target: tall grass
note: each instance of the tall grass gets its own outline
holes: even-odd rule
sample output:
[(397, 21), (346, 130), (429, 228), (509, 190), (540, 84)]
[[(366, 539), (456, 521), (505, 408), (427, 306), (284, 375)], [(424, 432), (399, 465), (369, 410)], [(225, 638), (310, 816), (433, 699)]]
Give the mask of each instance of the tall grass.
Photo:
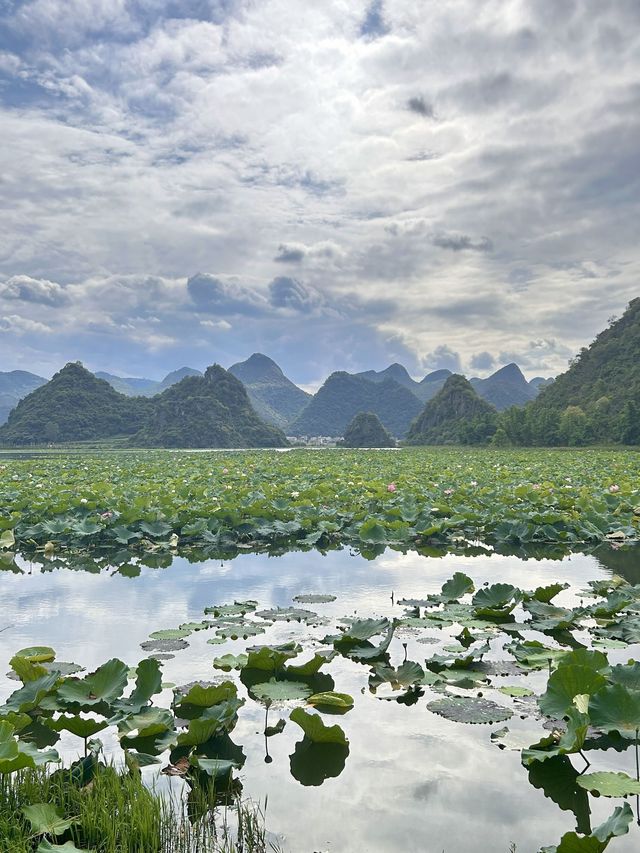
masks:
[(22, 807), (36, 803), (49, 803), (59, 808), (65, 817), (76, 818), (78, 822), (59, 838), (50, 840), (60, 843), (71, 839), (78, 848), (92, 849), (99, 853), (265, 853), (277, 850), (277, 846), (267, 840), (264, 809), (252, 802), (236, 799), (231, 807), (215, 809), (216, 795), (212, 787), (198, 788), (192, 794), (197, 800), (199, 819), (192, 823), (184, 815), (181, 805), (148, 789), (138, 776), (118, 773), (113, 767), (100, 769), (89, 786), (80, 787), (73, 783), (68, 773), (49, 774), (44, 770), (26, 770), (8, 775), (0, 775), (0, 853), (35, 853), (39, 839), (33, 837), (30, 825), (22, 813)]

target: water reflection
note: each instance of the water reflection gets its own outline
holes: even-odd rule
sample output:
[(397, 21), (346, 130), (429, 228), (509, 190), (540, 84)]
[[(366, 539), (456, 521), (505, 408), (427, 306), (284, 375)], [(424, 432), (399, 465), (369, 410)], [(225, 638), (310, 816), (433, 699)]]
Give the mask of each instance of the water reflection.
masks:
[[(241, 681), (246, 700), (232, 738), (218, 738), (205, 746), (207, 758), (236, 761), (245, 793), (259, 800), (268, 796), (267, 824), (289, 850), (371, 851), (430, 850), (457, 853), (473, 848), (506, 853), (513, 841), (522, 852), (555, 842), (571, 828), (586, 833), (609, 815), (615, 802), (591, 798), (576, 784), (577, 772), (568, 758), (550, 759), (523, 769), (518, 753), (498, 750), (490, 741), (491, 726), (462, 726), (427, 712), (421, 689), (384, 700), (367, 690), (368, 666), (342, 656), (332, 661), (331, 674), (315, 675), (314, 693), (333, 689), (355, 696), (355, 708), (337, 721), (344, 730), (350, 746), (318, 749), (290, 722), (277, 736), (265, 739), (265, 707), (251, 698), (256, 682), (243, 673)], [(152, 632), (202, 618), (205, 606), (254, 598), (263, 607), (289, 607), (295, 595), (320, 592), (338, 596), (336, 601), (316, 608), (334, 623), (348, 615), (391, 617), (403, 612), (396, 600), (435, 593), (455, 571), (465, 571), (479, 584), (498, 580), (531, 588), (559, 580), (573, 584), (559, 599), (563, 605), (572, 607), (586, 581), (616, 573), (637, 584), (639, 552), (606, 547), (592, 554), (576, 554), (560, 559), (557, 552), (542, 556), (491, 553), (484, 550), (428, 556), (387, 550), (372, 560), (340, 549), (329, 553), (245, 554), (220, 562), (218, 554), (192, 553), (188, 559), (163, 552), (139, 558), (124, 550), (115, 555), (71, 559), (9, 558), (0, 579), (3, 613), (0, 636), (0, 657), (4, 667), (16, 649), (33, 645), (53, 645), (60, 659), (78, 662), (90, 670), (113, 656), (134, 664), (146, 654), (139, 648)], [(163, 680), (181, 685), (193, 679), (212, 680), (212, 657), (244, 651), (250, 643), (230, 639), (212, 648), (203, 630), (188, 637), (189, 647), (163, 663)], [(294, 639), (311, 652), (327, 632), (284, 622), (270, 626), (263, 642), (284, 644)], [(407, 633), (390, 645), (389, 663), (397, 668), (405, 658), (422, 663), (435, 649), (418, 642), (423, 635)], [(595, 769), (620, 769), (635, 775), (632, 750), (617, 752), (612, 748), (588, 753)], [(629, 853), (637, 848), (638, 832), (633, 826), (629, 835), (611, 842), (612, 853)], [(57, 747), (77, 756), (78, 740), (64, 734)], [(0, 697), (6, 697), (17, 686), (0, 675)], [(610, 652), (613, 662), (627, 660), (634, 648)], [(545, 674), (527, 676), (531, 689), (540, 690)], [(164, 691), (157, 703), (168, 707), (172, 693)], [(516, 717), (508, 724), (515, 732), (526, 724)]]

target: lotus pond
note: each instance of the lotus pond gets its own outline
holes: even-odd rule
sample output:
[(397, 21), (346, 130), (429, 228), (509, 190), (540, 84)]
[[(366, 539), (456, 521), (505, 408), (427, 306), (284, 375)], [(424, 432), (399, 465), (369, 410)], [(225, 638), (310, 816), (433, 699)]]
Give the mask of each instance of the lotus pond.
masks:
[[(283, 851), (467, 851), (472, 843), (480, 851), (628, 852), (638, 849), (640, 684), (640, 558), (637, 544), (637, 458), (632, 454), (528, 453), (400, 452), (381, 453), (148, 454), (96, 455), (5, 459), (0, 638), (0, 773), (37, 765), (83, 767), (109, 759), (185, 809), (196, 823), (202, 813), (195, 796), (198, 780), (214, 783), (221, 807), (241, 796), (265, 804), (268, 839)], [(59, 833), (34, 832), (33, 850), (86, 849), (81, 829), (60, 816)]]

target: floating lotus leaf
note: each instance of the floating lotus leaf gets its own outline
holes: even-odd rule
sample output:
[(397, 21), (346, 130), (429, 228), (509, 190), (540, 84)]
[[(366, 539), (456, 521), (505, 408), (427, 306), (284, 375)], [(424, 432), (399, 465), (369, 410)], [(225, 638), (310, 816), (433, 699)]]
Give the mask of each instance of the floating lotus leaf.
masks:
[(169, 652), (178, 651), (188, 647), (189, 643), (183, 639), (176, 639), (172, 640), (152, 640), (146, 641), (140, 644), (141, 648), (145, 651), (158, 652)]
[(302, 728), (305, 736), (314, 744), (338, 744), (347, 747), (349, 743), (342, 728), (338, 725), (326, 726), (318, 715), (309, 713), (301, 708), (295, 708), (290, 715), (290, 720), (294, 722)]
[(273, 678), (268, 681), (252, 686), (251, 691), (256, 697), (262, 700), (280, 701), (297, 700), (305, 699), (312, 695), (312, 690), (307, 685), (300, 682), (290, 681), (277, 681)]
[(535, 695), (533, 690), (526, 687), (515, 685), (506, 685), (498, 688), (499, 691), (505, 695), (513, 697), (526, 697)]
[(583, 775), (576, 780), (578, 785), (588, 791), (597, 793), (606, 797), (623, 797), (634, 794), (640, 794), (640, 783), (626, 774), (621, 772), (612, 772), (602, 771)]
[(153, 640), (173, 640), (182, 639), (191, 635), (191, 630), (184, 628), (179, 628), (177, 629), (169, 629), (156, 631), (150, 634), (149, 638)]
[(216, 636), (224, 640), (229, 639), (235, 640), (240, 638), (245, 639), (265, 633), (265, 628), (258, 624), (244, 622), (246, 623), (226, 626), (216, 629)]
[(246, 600), (248, 601), (236, 602), (232, 604), (210, 606), (204, 609), (205, 615), (213, 615), (216, 617), (223, 617), (239, 615), (243, 616), (248, 612), (254, 611), (258, 605), (258, 602), (253, 600)]
[(620, 683), (605, 687), (590, 699), (589, 712), (593, 725), (605, 731), (634, 731), (640, 728), (640, 691), (628, 689)]
[(22, 811), (24, 815), (29, 821), (31, 825), (32, 831), (35, 835), (61, 835), (74, 824), (79, 822), (75, 819), (66, 819), (60, 810), (52, 805), (43, 803), (39, 803), (23, 807)]
[(234, 669), (240, 670), (247, 666), (248, 660), (248, 655), (245, 653), (241, 653), (237, 655), (231, 654), (226, 654), (220, 657), (214, 658), (213, 663), (214, 668), (220, 669), (224, 671), (228, 672)]
[(216, 625), (216, 622), (211, 620), (203, 620), (199, 622), (189, 622), (179, 625), (179, 630), (186, 630), (191, 632), (210, 629)]
[(293, 601), (302, 604), (314, 604), (329, 603), (335, 601), (337, 597), (335, 595), (325, 594), (304, 594), (302, 595), (297, 595), (293, 597)]
[(307, 700), (307, 704), (315, 707), (321, 711), (325, 708), (341, 711), (346, 711), (352, 708), (354, 704), (353, 697), (347, 694), (330, 691), (313, 694)]
[(492, 724), (510, 719), (514, 715), (511, 710), (487, 699), (474, 697), (458, 697), (448, 696), (428, 702), (427, 709), (451, 721), (472, 724)]
[(92, 706), (104, 701), (108, 703), (120, 697), (127, 683), (128, 677), (128, 668), (122, 661), (113, 658), (83, 679), (67, 678), (59, 687), (57, 693), (58, 698), (64, 703), (85, 706)]
[(533, 617), (530, 629), (536, 629), (542, 631), (567, 630), (574, 628), (579, 614), (574, 610), (555, 606), (550, 604), (533, 599), (525, 602), (523, 606)]
[(537, 732), (535, 733), (529, 731), (511, 730), (507, 727), (504, 727), (491, 733), (491, 742), (495, 744), (501, 749), (505, 749), (519, 752), (528, 747), (534, 737), (539, 736)]
[(592, 696), (606, 686), (606, 680), (600, 673), (586, 666), (572, 665), (558, 667), (548, 679), (546, 692), (539, 698), (539, 706), (542, 713), (550, 717), (563, 717), (574, 704), (574, 697), (581, 695)]
[(318, 614), (312, 611), (299, 608), (290, 607), (282, 608), (278, 608), (269, 609), (255, 612), (255, 615), (260, 618), (275, 621), (315, 622), (319, 620)]
[(386, 617), (379, 619), (375, 619), (353, 620), (347, 627), (342, 635), (337, 638), (340, 641), (357, 643), (365, 641), (388, 630), (390, 623)]

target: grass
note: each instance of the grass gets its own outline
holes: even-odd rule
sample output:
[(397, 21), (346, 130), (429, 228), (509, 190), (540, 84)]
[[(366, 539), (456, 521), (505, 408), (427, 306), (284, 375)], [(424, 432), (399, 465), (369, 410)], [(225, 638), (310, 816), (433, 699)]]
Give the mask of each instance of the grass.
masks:
[(265, 853), (279, 849), (267, 840), (264, 809), (258, 804), (236, 799), (232, 808), (215, 810), (215, 794), (212, 789), (195, 791), (197, 812), (203, 816), (192, 824), (183, 814), (180, 804), (147, 788), (139, 776), (118, 773), (112, 766), (100, 770), (89, 785), (80, 787), (72, 782), (69, 773), (64, 771), (51, 774), (44, 770), (27, 770), (0, 776), (0, 853), (34, 853), (42, 836), (34, 837), (29, 823), (22, 813), (23, 807), (37, 803), (47, 803), (56, 806), (65, 817), (77, 819), (77, 823), (58, 838), (48, 837), (49, 842), (59, 844), (70, 840), (81, 850), (93, 850), (97, 853)]

